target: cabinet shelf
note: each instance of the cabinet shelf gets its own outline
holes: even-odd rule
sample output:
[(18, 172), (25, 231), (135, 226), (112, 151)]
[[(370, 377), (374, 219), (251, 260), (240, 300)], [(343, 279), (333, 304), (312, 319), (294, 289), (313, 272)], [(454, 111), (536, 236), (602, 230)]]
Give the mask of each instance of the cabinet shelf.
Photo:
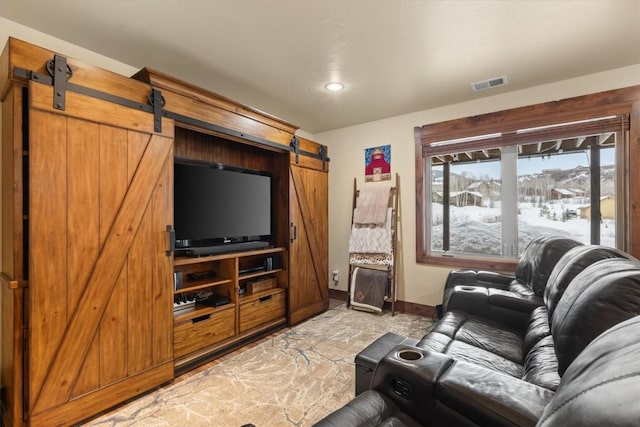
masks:
[(234, 281), (231, 279), (219, 279), (217, 280), (204, 280), (200, 281), (186, 282), (183, 288), (174, 291), (174, 294), (177, 294), (191, 292), (203, 289), (210, 288), (226, 284), (232, 283)]
[(257, 272), (242, 274), (239, 275), (239, 280), (243, 280), (264, 276), (276, 273), (284, 270), (280, 268), (279, 269), (265, 270), (264, 270)]
[(284, 252), (286, 248), (280, 247), (274, 247), (276, 248), (271, 248), (241, 252), (237, 252), (205, 256), (196, 257), (176, 256), (174, 260), (174, 265), (176, 266), (205, 263), (204, 262), (228, 259), (236, 258), (240, 258), (257, 255), (264, 255)]

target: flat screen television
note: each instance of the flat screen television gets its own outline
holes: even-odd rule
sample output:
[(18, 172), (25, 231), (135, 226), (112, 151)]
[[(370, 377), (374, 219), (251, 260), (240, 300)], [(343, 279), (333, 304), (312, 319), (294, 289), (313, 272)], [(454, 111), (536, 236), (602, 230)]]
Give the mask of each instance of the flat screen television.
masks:
[(176, 244), (176, 249), (193, 249), (189, 255), (198, 255), (245, 249), (254, 249), (267, 246), (272, 239), (272, 176), (266, 172), (232, 167), (216, 163), (207, 163), (176, 159), (174, 167), (174, 224)]

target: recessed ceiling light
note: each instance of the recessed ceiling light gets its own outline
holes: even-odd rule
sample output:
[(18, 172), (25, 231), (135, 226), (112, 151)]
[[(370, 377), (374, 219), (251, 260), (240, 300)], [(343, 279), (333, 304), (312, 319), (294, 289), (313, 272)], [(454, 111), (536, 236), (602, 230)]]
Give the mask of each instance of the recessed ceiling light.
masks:
[(325, 89), (332, 92), (340, 91), (344, 89), (344, 84), (343, 84), (339, 82), (330, 82), (325, 85)]

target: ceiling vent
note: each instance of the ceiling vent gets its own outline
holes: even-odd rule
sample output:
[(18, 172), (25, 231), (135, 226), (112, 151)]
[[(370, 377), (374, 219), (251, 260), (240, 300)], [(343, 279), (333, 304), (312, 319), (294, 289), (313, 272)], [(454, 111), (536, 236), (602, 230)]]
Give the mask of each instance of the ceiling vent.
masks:
[(487, 89), (504, 85), (508, 83), (506, 75), (498, 77), (477, 82), (471, 84), (472, 89), (476, 92)]

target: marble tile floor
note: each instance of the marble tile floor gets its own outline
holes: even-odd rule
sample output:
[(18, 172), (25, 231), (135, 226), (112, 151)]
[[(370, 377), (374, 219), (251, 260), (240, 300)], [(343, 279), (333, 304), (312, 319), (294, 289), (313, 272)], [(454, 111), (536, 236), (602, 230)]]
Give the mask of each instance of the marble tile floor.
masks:
[(417, 338), (421, 338), (432, 324), (431, 319), (400, 313), (392, 317), (389, 312), (377, 314), (347, 309), (343, 302), (333, 301), (328, 311), (293, 327), (280, 330), (262, 339), (176, 378), (174, 382), (88, 422), (86, 426), (101, 427), (211, 426), (238, 427), (247, 424), (263, 427), (309, 426), (353, 398), (355, 375), (354, 358), (356, 354), (380, 336), (389, 331)]

